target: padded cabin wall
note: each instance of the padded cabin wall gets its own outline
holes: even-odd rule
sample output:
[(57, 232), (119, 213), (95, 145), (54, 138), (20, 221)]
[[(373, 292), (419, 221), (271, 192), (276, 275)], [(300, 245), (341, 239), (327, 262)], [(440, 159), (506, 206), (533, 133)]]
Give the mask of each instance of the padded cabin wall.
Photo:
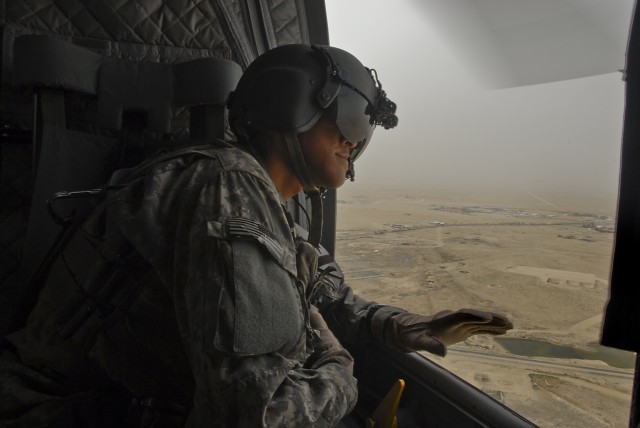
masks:
[[(12, 85), (13, 44), (16, 38), (27, 34), (41, 34), (64, 39), (103, 55), (131, 60), (175, 63), (206, 57), (231, 59), (245, 68), (261, 50), (254, 33), (266, 34), (267, 48), (290, 43), (309, 42), (305, 3), (313, 3), (316, 11), (311, 20), (321, 19), (320, 28), (326, 28), (323, 0), (44, 0), (0, 0), (0, 108), (2, 133), (0, 137), (0, 327), (5, 324), (4, 318), (18, 285), (17, 274), (25, 250), (24, 245), (34, 181), (36, 147), (32, 144), (33, 124), (37, 120), (32, 89)], [(99, 136), (122, 137), (96, 128), (96, 99), (79, 94), (66, 93), (64, 103), (66, 128)], [(160, 138), (174, 140), (178, 143), (188, 137), (182, 131), (188, 126), (189, 118), (179, 109), (172, 119), (172, 134)]]

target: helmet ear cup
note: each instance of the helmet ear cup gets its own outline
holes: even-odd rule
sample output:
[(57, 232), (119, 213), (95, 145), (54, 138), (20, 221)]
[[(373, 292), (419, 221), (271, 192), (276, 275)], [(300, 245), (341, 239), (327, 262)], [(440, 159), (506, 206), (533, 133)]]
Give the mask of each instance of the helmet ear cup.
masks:
[(304, 132), (312, 127), (323, 113), (314, 97), (314, 87), (319, 85), (313, 80), (309, 78), (307, 74), (299, 70), (291, 68), (272, 68), (260, 74), (253, 80), (251, 88), (246, 92), (248, 99), (245, 105), (252, 106), (244, 111), (243, 123), (247, 126), (279, 132), (288, 132), (295, 128), (297, 132)]

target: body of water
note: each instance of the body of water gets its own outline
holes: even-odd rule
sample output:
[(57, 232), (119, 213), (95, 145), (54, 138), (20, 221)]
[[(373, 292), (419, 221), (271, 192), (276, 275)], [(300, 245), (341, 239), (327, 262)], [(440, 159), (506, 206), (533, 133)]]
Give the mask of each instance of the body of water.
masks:
[(613, 367), (619, 368), (630, 369), (635, 367), (636, 354), (631, 352), (624, 351), (599, 345), (595, 345), (589, 350), (581, 349), (573, 347), (552, 344), (546, 342), (526, 339), (506, 338), (496, 338), (494, 339), (510, 353), (523, 356), (536, 357), (577, 359), (600, 360)]

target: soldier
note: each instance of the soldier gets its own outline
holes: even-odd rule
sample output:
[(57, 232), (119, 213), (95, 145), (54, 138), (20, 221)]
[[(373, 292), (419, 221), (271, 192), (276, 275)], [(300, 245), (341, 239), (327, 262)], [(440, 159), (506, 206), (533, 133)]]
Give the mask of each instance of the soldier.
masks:
[[(25, 328), (8, 336), (11, 349), (4, 352), (0, 364), (0, 423), (9, 426), (334, 426), (355, 407), (358, 386), (352, 374), (353, 358), (336, 337), (348, 344), (377, 341), (402, 352), (425, 350), (444, 356), (447, 346), (478, 333), (503, 334), (512, 325), (501, 315), (469, 310), (425, 316), (359, 299), (344, 282), (338, 266), (318, 247), (321, 224), (321, 189), (339, 187), (354, 174), (353, 163), (366, 147), (376, 126), (391, 128), (396, 125), (395, 104), (388, 99), (375, 74), (347, 52), (327, 46), (288, 45), (268, 51), (249, 66), (229, 100), (229, 117), (236, 139), (178, 150), (144, 163), (109, 189), (106, 199), (63, 250), (53, 266)], [(303, 190), (311, 199), (313, 214), (308, 238), (295, 226), (283, 203)]]

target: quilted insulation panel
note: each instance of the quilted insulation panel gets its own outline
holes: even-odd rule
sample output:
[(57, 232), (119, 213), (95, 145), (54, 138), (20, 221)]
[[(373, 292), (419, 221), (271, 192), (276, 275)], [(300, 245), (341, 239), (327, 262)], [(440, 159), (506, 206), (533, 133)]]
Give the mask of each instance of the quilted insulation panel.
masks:
[[(48, 33), (79, 40), (88, 45), (94, 41), (95, 47), (113, 51), (112, 55), (118, 55), (114, 43), (122, 45), (135, 44), (201, 50), (207, 50), (217, 56), (231, 57), (244, 67), (254, 58), (256, 52), (251, 21), (263, 27), (270, 47), (283, 44), (307, 41), (303, 2), (296, 0), (261, 0), (251, 3), (246, 0), (103, 0), (57, 0), (49, 1), (27, 0), (4, 0), (3, 25), (14, 28), (18, 33)], [(248, 12), (250, 3), (258, 10), (253, 16)]]
[[(256, 39), (262, 40), (262, 48), (297, 42), (308, 42), (304, 0), (8, 0), (0, 0), (0, 62), (2, 134), (0, 141), (0, 310), (0, 327), (6, 325), (8, 310), (17, 288), (17, 275), (23, 250), (34, 174), (32, 167), (33, 157), (30, 140), (33, 108), (31, 93), (17, 90), (10, 84), (13, 55), (13, 40), (23, 34), (46, 34), (64, 38), (108, 56), (137, 60), (168, 62), (180, 62), (203, 57), (227, 58), (238, 62), (243, 68), (251, 62), (259, 49)], [(67, 127), (85, 131), (93, 115), (94, 106), (82, 104), (87, 101), (78, 97), (68, 97)], [(261, 37), (255, 37), (255, 31), (261, 31)]]

